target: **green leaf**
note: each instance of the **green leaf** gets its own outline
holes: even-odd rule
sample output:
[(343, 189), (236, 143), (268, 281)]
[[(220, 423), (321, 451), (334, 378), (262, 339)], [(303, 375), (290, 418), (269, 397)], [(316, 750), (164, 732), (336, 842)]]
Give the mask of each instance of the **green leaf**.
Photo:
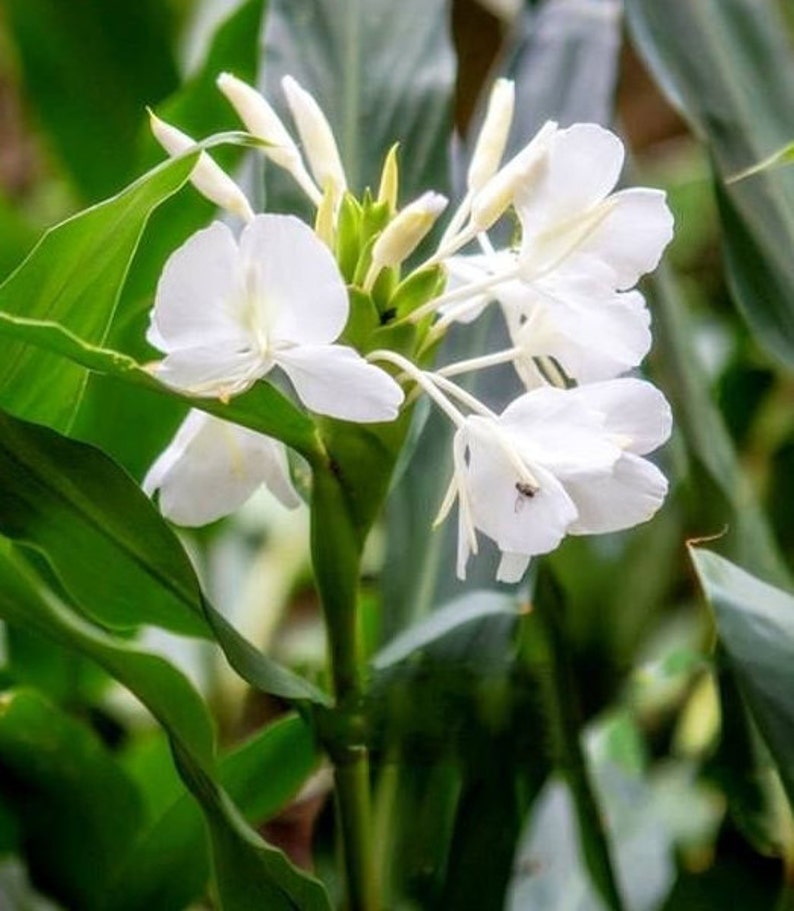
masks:
[(710, 397), (707, 382), (693, 346), (691, 325), (683, 303), (668, 269), (661, 267), (648, 281), (655, 318), (657, 345), (662, 355), (659, 360), (659, 372), (663, 387), (672, 400), (677, 421), (696, 466), (702, 468), (695, 476), (694, 501), (698, 504), (700, 521), (711, 514), (712, 525), (706, 527), (720, 531), (728, 522), (725, 544), (731, 554), (755, 571), (784, 585), (789, 577), (774, 540), (769, 525), (752, 488), (740, 465), (722, 416)]
[[(79, 214), (47, 232), (21, 266), (0, 287), (0, 311), (11, 316), (57, 323), (89, 344), (103, 343), (127, 270), (150, 212), (184, 184), (196, 159), (192, 154), (163, 164), (114, 197)], [(0, 404), (17, 415), (68, 431), (74, 418), (87, 377), (86, 370), (58, 358), (44, 355), (24, 345), (4, 337), (0, 343)]]
[(50, 591), (44, 586), (10, 542), (0, 537), (0, 617), (7, 622), (45, 636), (63, 646), (77, 651), (92, 659), (136, 695), (166, 729), (172, 738), (184, 744), (204, 766), (211, 769), (213, 762), (213, 730), (205, 705), (186, 678), (162, 658), (150, 654), (102, 631), (70, 610)]
[(790, 802), (794, 805), (794, 668), (791, 657), (794, 652), (794, 597), (787, 592), (767, 584), (721, 557), (705, 549), (690, 546), (690, 553), (702, 587), (713, 610), (719, 635), (746, 699), (751, 713), (777, 765)]
[(374, 658), (369, 710), (376, 744), (399, 764), (398, 788), (383, 861), (402, 890), (408, 889), (417, 906), (438, 909), (470, 906), (495, 911), (503, 905), (522, 817), (548, 770), (546, 754), (537, 744), (544, 739), (537, 710), (537, 682), (527, 674), (516, 651), (523, 609), (514, 593), (476, 591), (462, 597), (437, 610), (395, 638)]
[[(794, 64), (784, 23), (772, 4), (759, 4), (751, 0), (671, 0), (663, 5), (653, 0), (628, 0), (626, 8), (635, 44), (670, 101), (682, 112), (699, 136), (708, 146), (721, 182), (762, 161), (790, 140), (794, 113)], [(739, 308), (761, 345), (786, 364), (794, 364), (794, 187), (794, 173), (789, 170), (765, 170), (748, 179), (719, 186), (718, 195), (724, 222), (726, 258), (730, 287)]]
[(330, 911), (331, 907), (326, 891), (320, 882), (300, 872), (290, 864), (282, 852), (268, 845), (251, 830), (223, 790), (176, 744), (175, 753), (180, 773), (193, 794), (201, 803), (208, 827), (212, 850), (215, 879), (222, 911), (249, 911), (253, 908), (266, 908), (275, 911)]
[[(266, 74), (269, 99), (283, 109), (279, 79), (288, 73), (315, 95), (333, 127), (351, 187), (360, 193), (366, 187), (377, 188), (384, 156), (395, 142), (400, 142), (401, 195), (407, 200), (432, 187), (442, 191), (446, 186), (446, 160), (450, 121), (450, 103), (455, 74), (455, 61), (448, 30), (448, 4), (442, 0), (403, 0), (398, 5), (387, 0), (350, 0), (342, 5), (333, 0), (271, 0), (265, 35)], [(276, 198), (277, 207), (291, 209), (297, 194), (284, 182), (279, 182)], [(274, 202), (269, 190), (269, 207)]]
[(69, 593), (99, 622), (116, 628), (133, 628), (146, 622), (180, 632), (206, 636), (200, 587), (187, 556), (173, 533), (159, 518), (146, 497), (102, 452), (60, 436), (53, 431), (0, 413), (0, 533), (44, 552)]
[(5, 5), (6, 20), (18, 52), (28, 97), (54, 145), (83, 195), (92, 201), (116, 190), (131, 174), (136, 158), (136, 138), (148, 104), (153, 104), (173, 90), (179, 80), (172, 52), (172, 18), (167, 7), (156, 0), (140, 0), (134, 4), (110, 5), (101, 0), (82, 0), (64, 5), (60, 0), (9, 0)]
[(179, 541), (135, 482), (98, 449), (0, 413), (0, 532), (42, 551), (62, 583), (88, 613), (106, 625), (130, 628), (146, 621), (178, 631), (206, 635), (210, 627), (234, 668), (256, 688), (286, 698), (327, 702), (327, 696), (308, 682), (267, 658), (242, 637), (204, 598), (190, 561)]
[[(613, 844), (617, 871), (627, 907), (633, 909), (658, 909), (673, 884), (676, 872), (673, 857), (673, 840), (651, 777), (632, 767), (612, 748), (607, 751), (598, 747), (597, 741), (605, 738), (604, 722), (587, 732), (587, 756), (597, 794)], [(581, 848), (577, 842), (575, 804), (561, 780), (550, 778), (534, 806), (516, 855), (515, 871), (505, 911), (564, 911), (573, 907), (585, 911), (604, 911), (605, 907), (589, 879)]]
[(167, 731), (182, 780), (200, 804), (209, 829), (216, 880), (223, 911), (242, 909), (246, 901), (268, 900), (267, 908), (297, 911), (330, 911), (323, 886), (295, 869), (281, 852), (265, 843), (248, 826), (221, 786), (214, 779), (213, 732), (206, 706), (186, 679), (164, 659), (154, 656), (98, 630), (73, 613), (39, 582), (10, 544), (0, 542), (0, 616), (9, 623), (16, 623), (45, 635), (92, 658), (138, 697)]
[[(106, 891), (101, 907), (107, 911), (180, 911), (200, 894), (209, 878), (210, 864), (201, 815), (193, 798), (185, 794), (176, 800), (138, 841), (114, 874), (111, 888)], [(316, 763), (314, 744), (307, 728), (297, 717), (289, 717), (268, 726), (220, 762), (219, 775), (222, 785), (250, 823), (255, 825), (273, 815), (301, 786)]]
[(28, 864), (37, 883), (69, 907), (98, 908), (98, 900), (119, 858), (125, 854), (143, 824), (142, 804), (135, 787), (92, 732), (34, 693), (20, 690), (0, 696), (0, 790), (19, 820)]
[(373, 659), (372, 664), (375, 671), (382, 671), (408, 660), (411, 656), (440, 643), (449, 637), (445, 647), (449, 650), (452, 636), (463, 637), (467, 643), (478, 638), (482, 628), (480, 624), (493, 617), (509, 617), (514, 623), (519, 615), (519, 609), (513, 596), (494, 592), (476, 592), (461, 598), (435, 611), (394, 638)]

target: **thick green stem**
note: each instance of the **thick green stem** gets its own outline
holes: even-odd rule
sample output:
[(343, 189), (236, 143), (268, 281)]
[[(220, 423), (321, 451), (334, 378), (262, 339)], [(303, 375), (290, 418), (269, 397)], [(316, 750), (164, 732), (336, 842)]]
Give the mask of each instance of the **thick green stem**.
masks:
[(330, 718), (329, 754), (335, 768), (336, 796), (346, 875), (348, 911), (378, 911), (379, 906), (372, 850), (372, 830), (368, 751), (366, 747), (363, 681), (364, 658), (358, 619), (357, 601), (361, 540), (352, 522), (342, 486), (333, 465), (315, 465), (312, 513), (312, 552), (315, 577), (322, 601), (328, 637), (332, 680), (336, 702)]
[(533, 614), (528, 619), (540, 641), (543, 665), (542, 681), (543, 695), (553, 734), (557, 765), (567, 781), (575, 806), (579, 825), (580, 841), (589, 873), (601, 896), (612, 911), (624, 911), (625, 906), (621, 896), (601, 813), (592, 783), (581, 741), (581, 724), (574, 676), (561, 623), (563, 606), (555, 582), (547, 570), (542, 569), (539, 576)]

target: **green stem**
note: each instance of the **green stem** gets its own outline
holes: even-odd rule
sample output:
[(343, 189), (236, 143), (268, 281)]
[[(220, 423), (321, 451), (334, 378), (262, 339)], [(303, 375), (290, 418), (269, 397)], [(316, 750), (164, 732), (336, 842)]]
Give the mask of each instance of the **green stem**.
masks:
[(528, 620), (540, 640), (544, 667), (541, 677), (544, 698), (551, 723), (558, 767), (566, 780), (573, 798), (578, 820), (581, 846), (590, 875), (601, 896), (612, 911), (625, 911), (611, 855), (609, 843), (582, 746), (580, 717), (574, 676), (561, 623), (563, 606), (559, 591), (548, 570), (542, 567), (539, 577), (533, 611)]
[(312, 509), (312, 555), (316, 582), (322, 601), (328, 636), (331, 673), (336, 702), (330, 720), (329, 754), (335, 768), (336, 795), (346, 877), (348, 911), (378, 911), (379, 905), (373, 859), (369, 767), (364, 709), (364, 656), (358, 620), (357, 600), (361, 541), (351, 520), (341, 483), (331, 464), (315, 464)]

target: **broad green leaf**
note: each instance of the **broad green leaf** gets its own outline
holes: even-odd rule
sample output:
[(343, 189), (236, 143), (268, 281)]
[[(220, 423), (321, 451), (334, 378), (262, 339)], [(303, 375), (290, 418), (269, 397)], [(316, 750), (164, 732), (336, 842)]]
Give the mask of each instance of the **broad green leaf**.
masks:
[(724, 180), (763, 161), (790, 140), (794, 115), (794, 61), (784, 24), (771, 3), (759, 3), (754, 0), (672, 0), (663, 4), (650, 0), (627, 0), (626, 9), (635, 44), (670, 101), (683, 113), (699, 137), (707, 144), (718, 175), (718, 197), (725, 227), (725, 249), (729, 280), (736, 303), (761, 344), (771, 353), (790, 366), (794, 361), (794, 257), (794, 172), (788, 169), (767, 170), (741, 181), (724, 185)]
[[(256, 82), (260, 52), (261, 22), (266, 4), (261, 0), (238, 1), (213, 35), (201, 66), (177, 92), (156, 106), (157, 114), (199, 140), (225, 129), (240, 130), (240, 120), (214, 83), (220, 71), (229, 71), (252, 84)], [(163, 448), (185, 411), (179, 402), (139, 395), (139, 391), (101, 375), (90, 375), (74, 424), (75, 435), (104, 449), (135, 476), (140, 478), (159, 450)], [(107, 339), (108, 345), (145, 362), (153, 355), (145, 337), (156, 284), (168, 256), (193, 233), (210, 222), (216, 209), (191, 186), (187, 186), (154, 213), (132, 263)], [(164, 158), (164, 152), (155, 142), (144, 125), (138, 166), (142, 171)], [(213, 150), (213, 155), (227, 170), (240, 161), (242, 149), (226, 145)], [(259, 193), (251, 194), (251, 202), (257, 210)], [(134, 436), (124, 432), (125, 427), (137, 427)]]
[(201, 805), (207, 822), (212, 849), (214, 877), (222, 911), (249, 911), (253, 908), (266, 908), (275, 911), (330, 911), (331, 907), (325, 888), (318, 880), (301, 873), (291, 865), (282, 852), (268, 845), (247, 826), (242, 816), (225, 793), (200, 766), (176, 744), (175, 755), (183, 779)]
[[(656, 911), (668, 893), (675, 878), (672, 835), (660, 810), (653, 779), (626, 764), (620, 757), (597, 748), (595, 738), (603, 736), (603, 726), (588, 732), (587, 756), (598, 795), (615, 848), (615, 860), (626, 907), (635, 911)], [(576, 830), (577, 824), (574, 803), (562, 781), (550, 779), (541, 792), (529, 819), (516, 856), (516, 865), (506, 911), (605, 911), (606, 907), (589, 881)]]
[(663, 267), (648, 282), (654, 314), (657, 345), (660, 352), (658, 372), (665, 392), (671, 399), (678, 424), (696, 468), (705, 469), (705, 479), (702, 470), (693, 472), (694, 481), (697, 485), (693, 498), (698, 507), (700, 523), (697, 533), (720, 530), (728, 523), (724, 544), (735, 557), (754, 571), (785, 585), (789, 573), (781, 559), (767, 521), (752, 488), (739, 463), (724, 421), (709, 394), (708, 385), (693, 345), (690, 321), (669, 270)]
[[(28, 257), (0, 288), (0, 311), (10, 315), (57, 323), (90, 344), (101, 344), (107, 332), (128, 267), (150, 212), (184, 184), (196, 159), (191, 154), (160, 166), (114, 197), (79, 214), (47, 232)], [(86, 370), (4, 337), (0, 346), (0, 404), (17, 415), (68, 431), (74, 418), (87, 377)]]
[(6, 21), (16, 46), (29, 98), (51, 141), (86, 200), (93, 201), (116, 190), (132, 173), (136, 157), (135, 140), (147, 106), (155, 103), (175, 89), (178, 78), (172, 52), (173, 21), (167, 6), (155, 0), (140, 0), (132, 4), (108, 4), (102, 0), (85, 0), (65, 4), (57, 0), (9, 0), (4, 4)]
[(509, 595), (493, 592), (478, 592), (463, 597), (435, 611), (391, 640), (373, 659), (372, 664), (375, 671), (381, 671), (405, 661), (434, 645), (438, 646), (445, 637), (466, 636), (469, 641), (476, 639), (480, 628), (479, 624), (493, 617), (508, 617), (515, 621), (519, 614), (519, 609), (514, 598)]
[(213, 762), (213, 729), (206, 707), (187, 679), (166, 661), (102, 631), (70, 610), (43, 584), (10, 542), (0, 537), (0, 617), (5, 621), (45, 636), (63, 646), (77, 651), (93, 660), (134, 693), (166, 729), (172, 739), (182, 743), (206, 767), (211, 769)]
[[(455, 63), (448, 28), (448, 4), (442, 0), (403, 0), (398, 5), (387, 0), (350, 0), (342, 5), (333, 0), (271, 0), (265, 35), (265, 74), (269, 99), (281, 110), (285, 110), (279, 80), (288, 73), (315, 95), (333, 127), (351, 187), (359, 193), (367, 186), (377, 190), (383, 159), (395, 141), (400, 143), (401, 201), (407, 201), (427, 189), (444, 190), (447, 185), (446, 164)], [(297, 196), (287, 182), (279, 182), (277, 191), (268, 190), (268, 206), (291, 207)]]
[(777, 765), (790, 802), (794, 805), (794, 666), (794, 597), (789, 593), (764, 582), (723, 558), (705, 549), (690, 546), (690, 554), (704, 592), (713, 610), (719, 635), (746, 699), (751, 713)]
[(82, 620), (42, 585), (9, 543), (0, 544), (0, 617), (43, 634), (90, 657), (135, 694), (167, 731), (182, 779), (201, 806), (210, 833), (216, 881), (223, 911), (245, 907), (241, 902), (257, 898), (270, 901), (267, 907), (292, 911), (328, 911), (329, 907), (322, 885), (298, 872), (280, 851), (266, 844), (248, 826), (226, 793), (212, 777), (214, 766), (212, 725), (205, 705), (187, 680), (166, 661), (111, 636)]
[(95, 705), (105, 692), (109, 679), (96, 665), (67, 649), (56, 645), (47, 639), (18, 627), (5, 628), (5, 636), (8, 658), (6, 669), (12, 686), (32, 688), (57, 705), (74, 710), (84, 706)]
[(87, 613), (108, 626), (131, 627), (146, 622), (189, 633), (206, 635), (210, 627), (233, 667), (256, 688), (287, 698), (328, 701), (321, 691), (257, 651), (205, 600), (190, 562), (178, 539), (134, 481), (99, 450), (41, 427), (0, 414), (0, 532), (42, 552), (62, 583)]
[[(209, 877), (210, 866), (201, 815), (193, 798), (185, 794), (174, 802), (137, 842), (114, 874), (111, 886), (106, 892), (101, 907), (108, 911), (179, 911), (200, 894)], [(297, 717), (289, 717), (268, 726), (219, 762), (219, 775), (222, 785), (250, 823), (255, 825), (273, 815), (301, 786), (316, 763), (314, 744), (307, 728)]]
[(189, 560), (174, 534), (159, 518), (144, 494), (102, 452), (60, 436), (55, 432), (0, 413), (0, 533), (44, 552), (69, 594), (101, 624), (129, 629), (148, 622), (191, 635), (207, 634), (203, 620), (201, 590)]
[(32, 691), (18, 690), (0, 696), (0, 789), (19, 820), (28, 863), (37, 883), (70, 907), (96, 909), (111, 873), (138, 834), (143, 822), (142, 806), (135, 786), (91, 731)]
[(396, 793), (384, 863), (401, 889), (406, 890), (421, 908), (475, 907), (490, 911), (502, 908), (522, 817), (548, 770), (545, 751), (537, 745), (544, 738), (537, 709), (537, 682), (528, 675), (516, 651), (523, 610), (515, 594), (479, 591), (464, 596), (439, 609), (399, 635), (374, 658), (370, 710), (376, 741), (399, 766)]

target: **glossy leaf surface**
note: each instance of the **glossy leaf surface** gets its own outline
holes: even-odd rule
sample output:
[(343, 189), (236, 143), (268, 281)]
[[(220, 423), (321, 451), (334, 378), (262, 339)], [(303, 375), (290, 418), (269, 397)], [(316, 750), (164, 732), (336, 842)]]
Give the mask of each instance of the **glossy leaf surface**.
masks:
[(725, 230), (724, 244), (728, 275), (736, 303), (761, 344), (790, 367), (794, 362), (794, 226), (794, 171), (773, 169), (726, 185), (724, 181), (766, 159), (791, 139), (791, 125), (794, 120), (794, 64), (784, 24), (773, 4), (742, 0), (706, 0), (696, 3), (680, 0), (660, 4), (652, 0), (627, 0), (628, 21), (637, 47), (670, 101), (681, 111), (713, 156), (718, 182), (717, 192)]

